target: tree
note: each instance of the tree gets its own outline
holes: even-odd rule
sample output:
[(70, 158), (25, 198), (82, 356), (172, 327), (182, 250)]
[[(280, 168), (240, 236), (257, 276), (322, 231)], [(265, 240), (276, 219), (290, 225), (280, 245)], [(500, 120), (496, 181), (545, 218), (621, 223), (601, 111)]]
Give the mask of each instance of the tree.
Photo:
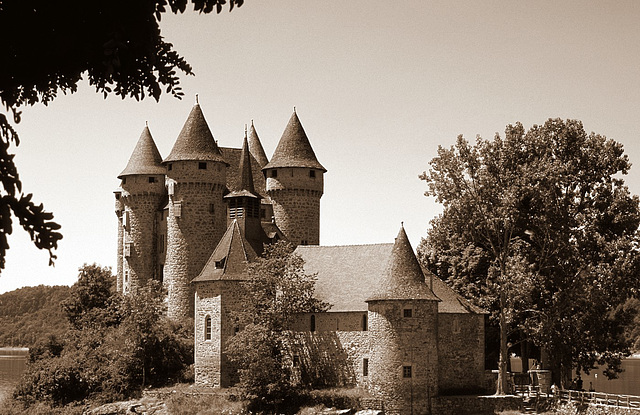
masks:
[(637, 197), (631, 195), (619, 176), (628, 172), (630, 165), (621, 144), (594, 133), (586, 134), (580, 121), (551, 119), (542, 126), (534, 125), (526, 134), (521, 124), (507, 126), (504, 140), (498, 135), (491, 141), (478, 137), (473, 147), (461, 137), (451, 149), (439, 148), (437, 157), (431, 161), (431, 171), (420, 176), (430, 186), (427, 195), (435, 196), (444, 207), (443, 213), (432, 221), (432, 227), (420, 247), (421, 256), (428, 267), (463, 293), (491, 311), (500, 328), (500, 353), (498, 393), (503, 393), (510, 335), (514, 332), (543, 349), (543, 364), (552, 368), (555, 382), (566, 385), (572, 369), (588, 371), (596, 363), (608, 365), (612, 377), (618, 369), (621, 357), (630, 350), (624, 335), (624, 327), (632, 316), (623, 306), (626, 300), (637, 292), (640, 261), (637, 230), (640, 223), (640, 211)]
[(108, 269), (94, 264), (81, 267), (79, 281), (73, 286), (71, 299), (63, 305), (72, 324), (70, 329), (63, 335), (63, 339), (52, 337), (32, 350), (26, 373), (17, 388), (15, 396), (27, 406), (43, 400), (57, 406), (90, 399), (101, 402), (128, 398), (147, 385), (159, 386), (178, 381), (184, 381), (189, 367), (193, 362), (193, 340), (192, 324), (178, 325), (164, 316), (164, 296), (160, 283), (153, 281), (137, 290), (136, 295), (123, 296), (108, 290), (113, 288), (113, 277)]
[[(0, 101), (6, 110), (6, 114), (0, 113), (0, 256), (0, 269), (4, 268), (8, 234), (12, 234), (12, 216), (18, 219), (20, 224), (29, 234), (37, 248), (48, 250), (51, 265), (56, 257), (53, 252), (62, 236), (58, 231), (61, 227), (53, 221), (53, 215), (32, 201), (32, 195), (23, 193), (22, 186), (11, 150), (12, 145), (18, 146), (20, 141), (16, 130), (7, 117), (11, 115), (15, 124), (20, 122), (20, 106), (42, 103), (46, 105), (60, 93), (75, 93), (79, 82), (86, 76), (90, 85), (105, 96), (113, 93), (123, 98), (130, 97), (140, 100), (148, 96), (159, 99), (164, 89), (178, 99), (182, 95), (176, 70), (188, 75), (193, 75), (192, 67), (162, 38), (159, 26), (160, 17), (169, 10), (174, 13), (183, 13), (189, 3), (200, 13), (221, 12), (227, 0), (143, 0), (132, 2), (124, 0), (101, 2), (28, 0), (30, 1), (7, 1), (0, 3), (0, 62)], [(230, 10), (243, 4), (243, 0), (229, 0)]]
[(287, 330), (296, 313), (328, 311), (330, 305), (313, 297), (316, 279), (316, 274), (309, 275), (304, 272), (304, 261), (300, 256), (294, 253), (292, 245), (283, 241), (265, 247), (263, 257), (248, 265), (248, 274), (250, 278), (246, 285), (248, 303), (243, 311), (237, 314), (242, 329), (231, 339), (226, 350), (230, 359), (239, 369), (239, 387), (243, 389), (247, 398), (258, 404), (278, 404), (298, 387), (292, 375), (292, 365), (284, 351), (289, 338)]

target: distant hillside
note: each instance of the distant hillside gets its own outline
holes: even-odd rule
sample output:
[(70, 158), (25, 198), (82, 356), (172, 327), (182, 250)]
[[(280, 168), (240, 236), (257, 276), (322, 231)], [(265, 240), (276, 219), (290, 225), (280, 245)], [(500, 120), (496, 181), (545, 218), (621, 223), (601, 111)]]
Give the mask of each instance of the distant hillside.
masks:
[(68, 298), (71, 288), (67, 286), (47, 286), (41, 285), (36, 287), (27, 287), (8, 292), (0, 295), (0, 346), (33, 347), (39, 340), (48, 338), (50, 334), (61, 335), (67, 330), (68, 323), (60, 304), (64, 300)]

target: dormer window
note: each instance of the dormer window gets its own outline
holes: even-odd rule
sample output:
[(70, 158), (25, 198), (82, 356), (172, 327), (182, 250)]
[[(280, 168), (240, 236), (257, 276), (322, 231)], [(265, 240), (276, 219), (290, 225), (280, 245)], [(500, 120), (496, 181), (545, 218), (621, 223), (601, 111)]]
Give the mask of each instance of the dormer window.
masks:
[(199, 162), (198, 165), (198, 169), (202, 170), (206, 170), (207, 168), (207, 163), (205, 162)]
[(215, 261), (215, 268), (218, 269), (223, 269), (225, 264), (226, 258), (227, 257), (220, 259), (222, 260)]

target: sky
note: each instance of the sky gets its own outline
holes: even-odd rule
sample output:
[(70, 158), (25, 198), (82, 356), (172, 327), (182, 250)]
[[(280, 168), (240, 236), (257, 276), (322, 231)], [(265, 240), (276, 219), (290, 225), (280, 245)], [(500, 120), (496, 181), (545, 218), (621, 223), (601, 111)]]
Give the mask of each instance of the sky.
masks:
[(181, 15), (162, 15), (161, 33), (194, 68), (195, 76), (182, 76), (183, 101), (165, 94), (160, 101), (104, 98), (83, 82), (76, 94), (59, 96), (48, 106), (25, 107), (18, 129), (22, 142), (15, 152), (24, 190), (54, 214), (64, 236), (58, 247), (56, 267), (48, 267), (48, 253), (36, 249), (16, 223), (5, 268), (0, 275), (0, 294), (23, 286), (73, 284), (84, 262), (115, 267), (117, 233), (113, 191), (146, 122), (163, 157), (169, 153), (198, 94), (200, 105), (215, 138), (224, 147), (241, 147), (245, 124), (253, 122), (268, 156), (272, 154), (294, 107), (320, 162), (327, 170), (321, 206), (321, 245), (392, 243), (402, 221), (414, 248), (426, 234), (432, 220), (442, 209), (432, 198), (425, 197), (426, 183), (418, 179), (440, 146), (450, 147), (460, 133), (471, 141), (478, 135), (488, 139), (518, 120), (527, 128), (551, 118), (580, 119), (588, 133), (593, 131), (622, 143), (633, 167), (625, 179), (633, 195), (640, 192), (640, 1), (428, 1), (330, 0), (309, 2), (245, 0), (243, 7), (203, 16), (190, 10)]

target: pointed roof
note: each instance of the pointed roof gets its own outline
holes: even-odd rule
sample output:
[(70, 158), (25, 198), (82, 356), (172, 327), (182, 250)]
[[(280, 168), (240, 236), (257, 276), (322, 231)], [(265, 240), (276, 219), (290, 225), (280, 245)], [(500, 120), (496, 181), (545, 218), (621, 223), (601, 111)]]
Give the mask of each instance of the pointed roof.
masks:
[(169, 155), (163, 162), (167, 162), (187, 160), (210, 161), (226, 162), (223, 157), (208, 126), (201, 109), (197, 101), (189, 115)]
[(373, 294), (365, 301), (390, 300), (431, 300), (440, 301), (426, 283), (422, 269), (417, 259), (403, 227), (402, 226), (395, 241), (385, 273)]
[(166, 174), (166, 169), (162, 164), (162, 158), (147, 126), (145, 126), (130, 158), (126, 167), (120, 174), (118, 178), (129, 175), (147, 175)]
[(240, 188), (231, 192), (231, 193), (225, 196), (225, 198), (238, 197), (240, 196), (256, 198), (262, 198), (255, 190), (253, 179), (253, 174), (251, 162), (251, 156), (248, 143), (246, 127), (245, 130), (245, 134), (242, 147), (239, 167), (240, 177)]
[(249, 146), (249, 151), (258, 162), (260, 168), (264, 167), (269, 161), (256, 131), (252, 119), (249, 134), (248, 142)]
[(227, 280), (245, 280), (248, 278), (246, 270), (247, 263), (256, 260), (258, 256), (248, 242), (243, 236), (237, 221), (235, 219), (230, 225), (207, 262), (200, 274), (191, 281), (193, 282)]
[(294, 108), (294, 111), (284, 131), (270, 162), (262, 168), (264, 169), (283, 167), (303, 167), (317, 169), (327, 172), (326, 170), (318, 161)]

